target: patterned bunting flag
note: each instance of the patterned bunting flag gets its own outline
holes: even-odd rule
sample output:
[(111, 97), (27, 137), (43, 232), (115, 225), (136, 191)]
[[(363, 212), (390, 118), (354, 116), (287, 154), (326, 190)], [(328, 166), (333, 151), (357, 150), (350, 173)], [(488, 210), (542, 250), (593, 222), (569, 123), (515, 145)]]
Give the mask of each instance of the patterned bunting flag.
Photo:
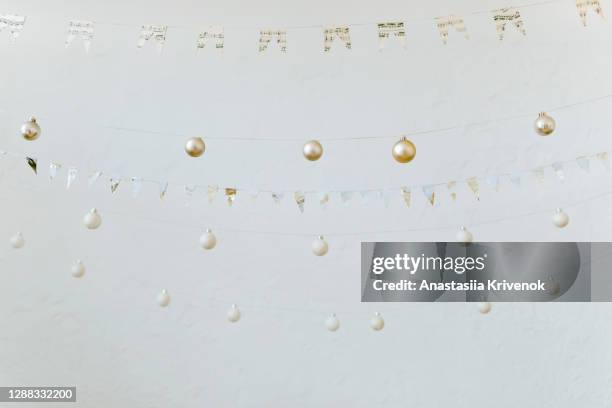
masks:
[(422, 189), (424, 194), (428, 201), (431, 206), (435, 206), (435, 186), (433, 185), (429, 185), (427, 186), (423, 186)]
[(513, 8), (504, 8), (493, 11), (493, 18), (496, 24), (496, 30), (500, 41), (503, 40), (506, 29), (507, 23), (511, 23), (521, 34), (526, 35), (522, 18), (519, 11)]
[(404, 49), (406, 45), (406, 34), (403, 22), (384, 22), (382, 23), (378, 23), (378, 27), (379, 49), (383, 49), (385, 41), (389, 39), (392, 36), (398, 39)]
[(438, 17), (435, 19), (438, 30), (441, 38), (444, 44), (448, 44), (447, 43), (449, 35), (449, 28), (452, 27), (458, 32), (464, 35), (465, 39), (469, 38), (463, 19), (452, 15), (442, 17)]
[(28, 157), (26, 157), (27, 164), (28, 164), (30, 168), (34, 171), (35, 174), (37, 174), (37, 159)]
[(274, 203), (278, 205), (280, 205), (281, 202), (284, 197), (284, 193), (278, 193), (272, 192), (271, 195), (272, 198)]
[(65, 43), (65, 47), (68, 48), (75, 38), (80, 38), (82, 41), (86, 52), (89, 52), (91, 42), (93, 38), (94, 30), (94, 24), (92, 21), (88, 21), (70, 20), (69, 24), (67, 37)]
[(324, 51), (328, 53), (331, 49), (331, 45), (337, 36), (339, 40), (342, 41), (347, 49), (351, 49), (351, 42), (349, 30), (349, 27), (343, 26), (345, 27), (333, 27), (324, 29)]
[(592, 8), (594, 12), (602, 18), (603, 18), (603, 11), (600, 4), (599, 0), (576, 0), (576, 6), (581, 20), (584, 26), (588, 25), (587, 24), (587, 13), (589, 8)]
[(24, 27), (26, 18), (24, 16), (12, 15), (0, 15), (0, 31), (2, 31), (8, 27), (11, 42), (13, 42), (17, 39)]
[(318, 197), (320, 206), (325, 209), (330, 199), (330, 196), (328, 192), (319, 192)]
[(121, 180), (121, 178), (110, 178), (110, 188), (112, 193), (115, 193), (117, 190), (120, 184)]
[(299, 209), (302, 214), (304, 211), (305, 200), (305, 196), (301, 191), (300, 193), (299, 191), (294, 193), (294, 198)]
[(276, 42), (281, 52), (286, 52), (287, 48), (286, 31), (284, 30), (273, 30), (269, 29), (260, 31), (259, 47), (259, 52), (261, 53), (267, 50), (269, 45), (273, 38), (276, 38)]
[(401, 194), (406, 206), (409, 207), (411, 206), (411, 192), (410, 188), (406, 187), (402, 187), (401, 190)]
[(157, 46), (160, 54), (165, 44), (166, 38), (167, 26), (163, 25), (143, 25), (137, 41), (137, 47), (142, 48), (148, 41), (152, 40)]
[(219, 50), (223, 50), (224, 46), (224, 31), (223, 27), (217, 26), (212, 26), (207, 30), (199, 33), (197, 40), (196, 47), (198, 51), (205, 48), (208, 41), (211, 40), (215, 42), (215, 48)]

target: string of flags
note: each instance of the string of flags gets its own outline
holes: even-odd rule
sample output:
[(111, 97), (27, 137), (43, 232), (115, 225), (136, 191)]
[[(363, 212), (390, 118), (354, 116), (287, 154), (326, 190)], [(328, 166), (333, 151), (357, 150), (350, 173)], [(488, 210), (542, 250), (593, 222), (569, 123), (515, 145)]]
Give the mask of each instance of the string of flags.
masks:
[[(571, 169), (578, 169), (584, 174), (591, 173), (592, 162), (599, 163), (604, 170), (608, 171), (610, 167), (608, 152), (600, 152), (592, 155), (581, 156), (565, 161), (559, 161), (520, 172), (489, 175), (458, 180), (449, 180), (441, 183), (405, 186), (393, 189), (339, 190), (310, 191), (298, 190), (269, 190), (247, 189), (230, 186), (206, 185), (186, 185), (170, 183), (166, 181), (148, 179), (138, 176), (128, 177), (111, 174), (101, 170), (91, 172), (81, 171), (73, 166), (65, 166), (55, 161), (48, 162), (48, 177), (51, 182), (57, 179), (62, 169), (66, 169), (66, 189), (70, 189), (80, 176), (84, 176), (90, 189), (95, 183), (106, 182), (111, 194), (115, 194), (121, 187), (128, 185), (134, 198), (140, 196), (145, 183), (155, 185), (159, 199), (164, 199), (170, 190), (183, 195), (188, 206), (198, 194), (203, 195), (208, 203), (212, 204), (218, 199), (223, 199), (230, 207), (239, 199), (252, 203), (266, 195), (274, 204), (279, 205), (287, 198), (294, 202), (300, 213), (304, 212), (307, 206), (317, 206), (324, 209), (333, 201), (340, 202), (344, 207), (359, 200), (364, 206), (377, 201), (389, 206), (392, 199), (402, 200), (404, 207), (412, 207), (414, 197), (421, 194), (427, 205), (434, 207), (440, 204), (440, 196), (448, 197), (445, 201), (453, 203), (457, 201), (459, 194), (465, 194), (480, 202), (483, 187), (497, 193), (507, 186), (519, 190), (526, 181), (533, 180), (539, 184), (544, 183), (548, 174), (562, 183)], [(39, 159), (18, 153), (0, 151), (0, 157), (9, 156), (24, 160), (34, 174), (39, 175)]]
[[(518, 7), (507, 7), (491, 11), (491, 18), (495, 25), (495, 30), (500, 41), (504, 39), (508, 30), (513, 27), (516, 32), (525, 37), (527, 33), (521, 12)], [(296, 27), (292, 29), (309, 28), (323, 28), (323, 52), (329, 52), (335, 47), (352, 48), (351, 31), (351, 25), (344, 26), (326, 26)], [(80, 39), (87, 53), (94, 38), (96, 21), (70, 20), (68, 24), (65, 46), (69, 47), (76, 39)], [(447, 44), (452, 32), (469, 39), (465, 22), (463, 16), (451, 15), (435, 17), (433, 21), (443, 44)], [(150, 44), (155, 45), (160, 52), (165, 45), (169, 29), (169, 25), (154, 25), (149, 24), (140, 26), (140, 31), (135, 41), (137, 47), (142, 48)], [(405, 21), (389, 21), (375, 23), (380, 49), (384, 48), (386, 42), (394, 39), (399, 41), (404, 48), (406, 44), (406, 38)], [(285, 53), (288, 49), (288, 29), (272, 28), (259, 29), (259, 52), (264, 53), (269, 49), (271, 44), (275, 43), (280, 52)], [(215, 50), (223, 50), (225, 46), (224, 26), (210, 26), (194, 35), (194, 45), (197, 50), (204, 50), (210, 42)], [(25, 27), (26, 21), (26, 16), (8, 14), (0, 16), (0, 32), (7, 31), (12, 42), (16, 40)], [(579, 19), (586, 27), (589, 12), (604, 18), (603, 11), (599, 0), (575, 0)], [(522, 5), (521, 8), (542, 4), (535, 3), (530, 5)], [(481, 13), (469, 13), (473, 15)], [(103, 21), (97, 23), (103, 25)]]

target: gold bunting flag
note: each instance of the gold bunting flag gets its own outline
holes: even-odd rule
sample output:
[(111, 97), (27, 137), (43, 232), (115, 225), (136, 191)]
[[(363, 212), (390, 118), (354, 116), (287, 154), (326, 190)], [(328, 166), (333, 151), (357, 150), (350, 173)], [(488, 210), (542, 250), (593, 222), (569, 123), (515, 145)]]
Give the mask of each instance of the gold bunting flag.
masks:
[(342, 41), (347, 49), (351, 49), (351, 42), (349, 30), (349, 27), (345, 26), (341, 27), (324, 28), (324, 52), (330, 52), (333, 41), (337, 36), (340, 41)]
[(434, 206), (435, 202), (435, 187), (434, 185), (430, 185), (428, 186), (423, 186), (422, 189), (428, 201), (431, 206)]
[(281, 52), (286, 52), (287, 48), (286, 31), (284, 30), (260, 30), (259, 48), (259, 52), (261, 53), (267, 50), (269, 45), (273, 38), (276, 38), (276, 42)]
[(521, 34), (526, 35), (526, 33), (521, 15), (519, 11), (513, 8), (503, 8), (498, 10), (494, 10), (493, 13), (494, 14), (493, 18), (496, 24), (496, 30), (500, 41), (503, 40), (506, 29), (507, 23), (511, 23)]
[(215, 42), (215, 48), (222, 50), (224, 47), (224, 31), (223, 27), (217, 26), (212, 26), (207, 30), (199, 33), (197, 39), (196, 46), (197, 50), (204, 49), (208, 41), (210, 40)]
[(237, 194), (237, 190), (234, 188), (225, 188), (225, 194), (227, 198), (228, 206), (232, 206), (232, 205), (236, 198)]
[(592, 8), (594, 12), (602, 18), (604, 18), (602, 9), (599, 0), (576, 0), (576, 6), (578, 10), (579, 16), (584, 26), (588, 25), (587, 24), (587, 13), (589, 8)]
[(480, 188), (478, 179), (475, 177), (473, 177), (466, 180), (466, 183), (475, 196), (476, 200), (480, 200), (479, 192), (479, 188)]
[(379, 49), (382, 49), (384, 47), (384, 43), (391, 35), (400, 40), (402, 47), (406, 47), (406, 34), (403, 22), (385, 22), (383, 23), (378, 23), (378, 27)]
[(435, 19), (438, 30), (441, 38), (444, 44), (447, 44), (448, 39), (449, 35), (449, 28), (454, 28), (458, 32), (464, 35), (465, 39), (469, 39), (467, 32), (463, 19), (452, 15), (442, 17), (438, 17)]

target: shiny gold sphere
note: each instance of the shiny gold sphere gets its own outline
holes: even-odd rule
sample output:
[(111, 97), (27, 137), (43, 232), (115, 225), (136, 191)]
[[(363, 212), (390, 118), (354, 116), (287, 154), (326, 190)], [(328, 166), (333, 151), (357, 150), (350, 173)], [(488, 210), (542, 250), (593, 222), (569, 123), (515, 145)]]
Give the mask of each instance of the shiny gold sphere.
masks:
[(25, 140), (31, 141), (36, 140), (40, 135), (41, 129), (34, 117), (32, 117), (22, 125), (20, 130), (22, 135)]
[(551, 117), (546, 114), (547, 113), (541, 112), (533, 125), (537, 133), (542, 136), (547, 136), (553, 133), (555, 129), (555, 120)]
[(202, 138), (196, 137), (188, 140), (185, 145), (185, 150), (188, 155), (192, 157), (199, 157), (204, 153), (205, 149), (205, 144)]
[(319, 159), (323, 154), (323, 148), (320, 142), (315, 140), (311, 140), (304, 144), (303, 150), (303, 154), (306, 159), (310, 161), (315, 161)]
[(392, 154), (395, 160), (400, 163), (407, 163), (413, 160), (416, 155), (416, 148), (414, 144), (405, 137), (400, 140), (393, 145)]

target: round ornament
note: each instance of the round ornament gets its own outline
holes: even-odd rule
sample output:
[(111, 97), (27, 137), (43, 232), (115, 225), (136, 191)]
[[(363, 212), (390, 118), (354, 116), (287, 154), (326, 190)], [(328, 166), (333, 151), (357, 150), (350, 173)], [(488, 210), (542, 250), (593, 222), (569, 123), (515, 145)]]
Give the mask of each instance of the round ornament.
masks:
[(157, 296), (157, 302), (160, 307), (165, 307), (169, 305), (170, 303), (170, 297), (166, 289), (164, 289), (160, 291), (160, 292)]
[(456, 241), (460, 243), (467, 244), (471, 243), (473, 240), (473, 236), (471, 232), (464, 226), (461, 226), (459, 230), (456, 234)]
[(72, 266), (71, 269), (71, 273), (74, 277), (78, 278), (82, 277), (85, 273), (85, 268), (81, 260), (77, 260)]
[(561, 228), (562, 228), (566, 227), (569, 223), (569, 217), (562, 209), (558, 208), (557, 208), (553, 216), (553, 223), (556, 227)]
[(188, 155), (192, 157), (200, 157), (205, 151), (205, 144), (202, 138), (198, 137), (195, 137), (188, 140), (185, 145), (185, 150)]
[(334, 332), (337, 331), (340, 326), (340, 323), (338, 319), (335, 314), (331, 314), (325, 321), (325, 325), (328, 331)]
[(385, 324), (384, 320), (380, 314), (379, 312), (376, 312), (370, 321), (370, 326), (373, 330), (378, 331), (382, 330), (383, 329)]
[(323, 148), (320, 142), (316, 140), (311, 140), (304, 144), (303, 149), (303, 154), (306, 159), (310, 161), (315, 161), (321, 158), (323, 154)]
[(552, 278), (549, 278), (545, 284), (545, 289), (548, 294), (552, 296), (559, 294), (560, 290), (560, 286), (558, 282)]
[(478, 305), (478, 309), (481, 314), (488, 314), (491, 310), (492, 306), (490, 302), (479, 302)]
[(323, 236), (319, 236), (318, 238), (313, 241), (311, 247), (314, 254), (314, 255), (319, 256), (323, 256), (327, 253), (329, 248), (328, 244), (324, 238)]
[(541, 112), (538, 116), (534, 124), (535, 131), (541, 136), (547, 136), (553, 133), (556, 127), (555, 120), (544, 112)]
[(200, 245), (201, 245), (203, 249), (209, 250), (214, 248), (215, 247), (217, 242), (216, 237), (210, 229), (207, 229), (205, 233), (200, 237)]
[(18, 232), (9, 239), (10, 243), (13, 248), (18, 249), (22, 248), (25, 244), (25, 241), (21, 232)]
[(395, 143), (392, 150), (392, 154), (395, 160), (400, 163), (407, 163), (413, 160), (416, 155), (416, 148), (414, 144), (405, 137), (402, 137), (399, 141)]
[(25, 140), (32, 141), (36, 140), (41, 134), (41, 129), (35, 118), (31, 117), (27, 122), (23, 123), (20, 130), (22, 136)]
[(83, 221), (84, 225), (89, 229), (96, 229), (101, 225), (102, 221), (101, 217), (96, 208), (93, 208), (84, 216)]
[(239, 309), (236, 304), (233, 304), (229, 310), (227, 312), (227, 320), (234, 323), (239, 321), (241, 317), (241, 313)]

